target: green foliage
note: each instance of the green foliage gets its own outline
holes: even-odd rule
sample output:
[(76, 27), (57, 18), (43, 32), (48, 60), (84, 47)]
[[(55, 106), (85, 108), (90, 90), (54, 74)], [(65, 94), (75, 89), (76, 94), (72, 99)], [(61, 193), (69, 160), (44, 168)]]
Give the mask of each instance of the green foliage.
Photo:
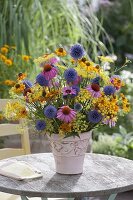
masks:
[(124, 62), (124, 58), (126, 55), (127, 54), (131, 54), (132, 59), (133, 59), (133, 55), (132, 57), (133, 51), (133, 8), (133, 1), (131, 0), (117, 0), (113, 1), (111, 6), (107, 7), (105, 8), (107, 9), (101, 8), (103, 19), (103, 27), (106, 28), (107, 33), (109, 34), (111, 39), (113, 43), (114, 51), (118, 58), (119, 63), (123, 63)]
[(106, 47), (100, 39), (101, 32), (109, 41), (109, 37), (107, 35), (100, 22), (89, 7), (89, 16), (86, 17), (85, 14), (80, 11), (80, 7), (76, 0), (70, 2), (66, 0), (55, 0), (57, 1), (49, 0), (25, 0), (27, 1), (19, 0), (0, 0), (0, 44), (2, 45), (6, 43), (10, 45), (11, 44), (15, 44), (17, 47), (18, 53), (25, 49), (27, 53), (32, 52), (32, 54), (36, 54), (37, 56), (43, 52), (48, 52), (55, 49), (59, 45), (67, 46), (74, 43), (79, 42), (83, 44), (92, 58), (94, 59), (98, 53), (99, 50), (103, 54), (108, 53), (108, 49)]
[(119, 126), (119, 133), (114, 133), (113, 136), (107, 135), (107, 133), (101, 134), (103, 133), (99, 133), (98, 140), (95, 140), (93, 144), (93, 151), (96, 153), (107, 154), (119, 156), (131, 159), (133, 159), (133, 132), (129, 132), (129, 134), (123, 126)]

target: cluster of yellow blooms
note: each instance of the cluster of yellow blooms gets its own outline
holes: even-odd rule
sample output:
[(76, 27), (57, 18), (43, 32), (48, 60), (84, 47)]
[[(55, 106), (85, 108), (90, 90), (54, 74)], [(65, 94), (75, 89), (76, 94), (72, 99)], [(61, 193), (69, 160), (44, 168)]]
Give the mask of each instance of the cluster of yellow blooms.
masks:
[(25, 105), (21, 104), (23, 103), (17, 102), (8, 102), (6, 106), (5, 115), (6, 119), (11, 120), (18, 120), (24, 118), (26, 118), (28, 113), (26, 109)]
[(106, 96), (103, 94), (102, 96), (94, 100), (95, 104), (95, 106), (101, 114), (107, 118), (107, 119), (112, 118), (117, 116), (119, 110), (118, 101), (117, 97), (113, 96), (115, 97), (110, 97)]

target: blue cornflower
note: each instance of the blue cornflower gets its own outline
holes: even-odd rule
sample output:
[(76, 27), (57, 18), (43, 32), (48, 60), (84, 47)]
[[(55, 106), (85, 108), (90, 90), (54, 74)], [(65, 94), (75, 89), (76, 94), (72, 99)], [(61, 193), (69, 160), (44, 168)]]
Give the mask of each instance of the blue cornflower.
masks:
[(48, 105), (48, 106), (44, 108), (44, 115), (48, 118), (55, 118), (57, 113), (57, 109), (53, 106), (52, 105)]
[(81, 111), (83, 107), (82, 104), (78, 103), (75, 103), (74, 106), (74, 110), (77, 111)]
[(93, 110), (89, 112), (88, 111), (87, 117), (89, 122), (93, 123), (97, 123), (101, 121), (102, 117), (101, 112), (100, 114), (97, 110)]
[(36, 122), (36, 126), (35, 126), (38, 131), (44, 130), (46, 128), (46, 124), (44, 120), (39, 120)]
[(80, 59), (84, 56), (85, 52), (82, 46), (78, 44), (76, 44), (72, 46), (70, 50), (70, 54), (75, 60)]
[(77, 71), (75, 69), (71, 68), (70, 68), (66, 70), (65, 69), (64, 76), (64, 77), (68, 83), (71, 82), (75, 81), (77, 78)]
[(99, 76), (91, 80), (91, 82), (99, 85), (99, 83), (101, 78)]
[(77, 96), (80, 91), (80, 87), (76, 85), (74, 86), (72, 86), (72, 90), (73, 88), (76, 92), (76, 94), (72, 94), (72, 98), (73, 97)]
[(28, 80), (24, 80), (22, 81), (25, 86), (26, 90), (28, 88), (30, 88), (34, 85)]
[(36, 78), (36, 82), (41, 86), (48, 86), (49, 82), (48, 79), (47, 81), (43, 74), (39, 74)]
[(114, 94), (116, 90), (114, 86), (108, 85), (110, 86), (105, 86), (103, 90), (105, 95), (110, 95)]

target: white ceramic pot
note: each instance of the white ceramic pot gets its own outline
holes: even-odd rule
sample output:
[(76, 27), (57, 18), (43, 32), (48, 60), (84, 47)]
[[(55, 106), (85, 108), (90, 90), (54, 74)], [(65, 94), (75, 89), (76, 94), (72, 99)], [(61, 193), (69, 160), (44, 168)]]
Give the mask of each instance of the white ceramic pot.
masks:
[(64, 174), (79, 174), (83, 172), (83, 166), (85, 154), (86, 153), (89, 142), (91, 139), (91, 132), (87, 132), (85, 133), (80, 134), (80, 138), (76, 136), (76, 137), (71, 136), (73, 137), (63, 138), (63, 139), (57, 134), (53, 134), (52, 136), (48, 136), (52, 149), (53, 155), (54, 155), (56, 170), (57, 173)]

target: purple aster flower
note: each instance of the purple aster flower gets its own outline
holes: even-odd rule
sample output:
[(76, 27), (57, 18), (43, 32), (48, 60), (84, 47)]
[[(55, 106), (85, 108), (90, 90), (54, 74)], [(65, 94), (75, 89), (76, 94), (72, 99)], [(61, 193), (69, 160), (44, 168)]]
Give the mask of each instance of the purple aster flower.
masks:
[(101, 112), (100, 114), (97, 110), (93, 110), (89, 112), (88, 111), (87, 117), (88, 121), (95, 124), (100, 122), (102, 119), (102, 117)]
[(42, 72), (46, 79), (49, 80), (53, 79), (57, 74), (58, 72), (57, 68), (53, 65), (46, 63), (48, 64), (46, 64), (42, 67), (44, 68), (43, 72)]
[(80, 59), (84, 56), (85, 52), (82, 46), (78, 44), (76, 44), (72, 46), (70, 50), (70, 54), (75, 60)]
[(68, 87), (64, 87), (62, 90), (64, 96), (69, 95), (73, 95), (74, 94), (75, 95), (76, 94), (76, 90), (71, 87), (67, 86)]
[(114, 94), (116, 90), (114, 86), (108, 85), (110, 86), (105, 86), (103, 90), (105, 95), (109, 95), (109, 96)]
[(100, 88), (98, 84), (94, 83), (90, 84), (92, 85), (88, 85), (86, 89), (90, 92), (92, 97), (97, 98), (99, 98), (101, 95)]
[(57, 118), (62, 121), (66, 123), (68, 123), (75, 119), (76, 115), (76, 112), (68, 106), (62, 106), (57, 112)]
[(24, 80), (22, 81), (25, 86), (26, 90), (28, 88), (30, 88), (34, 85), (28, 80)]
[(40, 74), (36, 77), (36, 82), (41, 86), (48, 86), (49, 84), (49, 82), (42, 73)]
[(75, 103), (74, 106), (74, 110), (79, 112), (80, 111), (81, 111), (83, 107), (82, 104), (79, 103)]
[(75, 81), (77, 78), (77, 71), (75, 69), (71, 68), (70, 68), (66, 70), (65, 69), (64, 76), (64, 77), (68, 83), (71, 82)]
[(46, 128), (46, 124), (44, 120), (39, 120), (37, 121), (35, 126), (38, 131), (44, 130)]
[(44, 114), (46, 117), (51, 119), (56, 117), (57, 111), (56, 107), (52, 106), (53, 105), (48, 105), (48, 106), (44, 108)]

